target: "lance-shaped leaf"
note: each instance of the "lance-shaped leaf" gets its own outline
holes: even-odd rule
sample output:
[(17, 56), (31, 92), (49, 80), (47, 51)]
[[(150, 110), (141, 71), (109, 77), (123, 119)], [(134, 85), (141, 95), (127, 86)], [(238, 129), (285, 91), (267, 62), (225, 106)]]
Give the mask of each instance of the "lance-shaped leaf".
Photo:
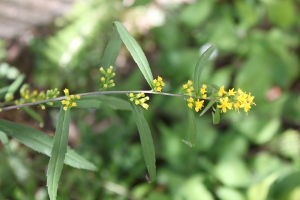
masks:
[(217, 108), (216, 107), (215, 112), (212, 112), (213, 124), (219, 124), (220, 120), (220, 110), (221, 109)]
[(208, 110), (216, 101), (212, 100), (211, 100), (203, 110), (200, 114), (199, 116), (203, 116)]
[(200, 92), (201, 85), (200, 80), (202, 72), (209, 58), (215, 49), (215, 47), (214, 46), (210, 46), (200, 57), (195, 67), (194, 72), (194, 79), (193, 79), (195, 90), (196, 96), (198, 96)]
[(122, 41), (118, 32), (116, 31), (118, 30), (114, 30), (114, 32), (105, 49), (103, 58), (103, 62), (102, 66), (104, 69), (108, 69), (110, 66), (114, 66), (118, 55), (119, 54), (122, 43)]
[(196, 141), (197, 137), (197, 126), (195, 118), (193, 111), (193, 109), (189, 109), (188, 107), (188, 118), (189, 130), (190, 142), (183, 140), (182, 140), (183, 142), (191, 147), (195, 146)]
[(64, 111), (63, 106), (61, 106), (58, 118), (58, 120), (55, 134), (54, 139), (53, 147), (52, 148), (50, 160), (48, 166), (47, 175), (47, 179), (48, 193), (51, 200), (55, 200), (57, 195), (57, 192), (58, 184), (63, 167), (66, 151), (67, 153), (67, 148), (69, 131), (70, 117), (70, 109), (65, 110)]
[(137, 64), (143, 75), (151, 88), (152, 88), (152, 86), (153, 76), (147, 59), (144, 53), (141, 48), (136, 41), (130, 34), (128, 31), (120, 22), (116, 21), (114, 23), (118, 31), (123, 42)]
[(20, 86), (25, 78), (25, 76), (26, 75), (22, 74), (18, 76), (15, 80), (9, 87), (5, 96), (5, 100), (8, 101), (12, 100), (13, 96), (13, 95), (15, 92)]
[(102, 108), (110, 108), (116, 110), (126, 110), (131, 111), (131, 107), (129, 103), (125, 100), (120, 98), (108, 96), (102, 95), (91, 95), (87, 96), (84, 96), (81, 98), (82, 100), (89, 99), (100, 101), (105, 107)]
[[(86, 96), (82, 96), (81, 99), (77, 100), (73, 100), (77, 103), (77, 106), (73, 108), (90, 108), (99, 109), (103, 108), (104, 109), (123, 110), (131, 111), (131, 107), (129, 103), (125, 100), (120, 98), (107, 96), (103, 95), (90, 95)], [(57, 102), (53, 102), (53, 106), (52, 104), (51, 107), (59, 107), (61, 106), (61, 102), (59, 101), (55, 101)], [(101, 105), (105, 105), (103, 106), (101, 108)]]
[(132, 108), (133, 114), (135, 119), (139, 134), (141, 142), (142, 150), (146, 165), (148, 171), (150, 176), (150, 181), (154, 181), (156, 178), (155, 151), (150, 129), (146, 120), (143, 114), (140, 106), (136, 106), (132, 101), (130, 104)]
[(4, 86), (6, 87), (0, 88), (0, 99), (2, 99), (5, 95), (7, 92), (9, 88), (9, 86)]
[(44, 122), (43, 119), (36, 111), (29, 107), (23, 107), (22, 109), (29, 115), (38, 122), (39, 122), (39, 126), (42, 127), (44, 126)]
[[(52, 147), (53, 145), (53, 138), (46, 134), (42, 132), (35, 129), (33, 129), (23, 125), (1, 119), (0, 120), (0, 131), (4, 132), (8, 136), (12, 137), (33, 150), (44, 154), (48, 156), (50, 156)], [(73, 150), (69, 148), (68, 148), (66, 156), (64, 163), (72, 167), (89, 170), (96, 170), (96, 166), (90, 162), (88, 161), (83, 157), (79, 155)]]
[(0, 131), (0, 140), (1, 142), (4, 146), (8, 154), (9, 153), (10, 155), (11, 151), (9, 144), (9, 140), (7, 136), (4, 132)]

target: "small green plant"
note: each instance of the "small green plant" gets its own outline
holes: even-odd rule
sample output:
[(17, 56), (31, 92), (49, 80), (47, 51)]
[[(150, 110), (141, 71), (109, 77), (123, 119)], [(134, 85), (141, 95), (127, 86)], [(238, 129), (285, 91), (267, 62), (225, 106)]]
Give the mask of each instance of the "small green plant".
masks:
[[(66, 87), (63, 91), (66, 96), (58, 97), (59, 93), (58, 89), (49, 90), (45, 92), (31, 91), (28, 84), (23, 85), (20, 90), (20, 99), (13, 101), (14, 93), (20, 86), (24, 78), (22, 74), (21, 82), (18, 78), (13, 85), (13, 89), (7, 91), (5, 101), (2, 105), (1, 111), (7, 111), (13, 109), (23, 109), (36, 119), (42, 123), (42, 119), (32, 110), (27, 106), (37, 105), (44, 109), (48, 107), (60, 107), (59, 115), (54, 138), (53, 138), (42, 132), (30, 128), (23, 125), (0, 119), (0, 133), (14, 138), (30, 148), (34, 150), (45, 154), (50, 157), (47, 174), (47, 182), (48, 192), (50, 199), (56, 199), (59, 180), (60, 178), (64, 163), (76, 168), (91, 170), (97, 170), (96, 166), (77, 154), (68, 147), (68, 139), (71, 111), (73, 107), (88, 108), (98, 108), (101, 103), (111, 105), (117, 109), (132, 111), (139, 132), (143, 154), (148, 172), (150, 177), (149, 182), (154, 181), (156, 177), (155, 152), (150, 129), (143, 113), (143, 109), (148, 109), (150, 98), (146, 94), (151, 94), (178, 97), (183, 99), (186, 105), (182, 105), (187, 108), (189, 124), (189, 141), (182, 141), (191, 147), (195, 146), (197, 134), (197, 129), (194, 110), (197, 112), (201, 111), (200, 117), (212, 107), (213, 111), (213, 123), (216, 124), (220, 122), (220, 113), (225, 113), (229, 110), (234, 110), (238, 112), (242, 109), (247, 115), (254, 103), (254, 97), (250, 93), (246, 93), (240, 89), (233, 89), (225, 90), (224, 86), (209, 85), (201, 83), (201, 76), (203, 69), (216, 47), (212, 46), (205, 51), (201, 56), (194, 69), (192, 80), (188, 80), (182, 87), (181, 91), (177, 94), (163, 92), (163, 88), (165, 84), (162, 77), (153, 78), (152, 72), (147, 60), (141, 48), (123, 25), (119, 22), (114, 22), (115, 28), (113, 35), (108, 44), (104, 53), (103, 65), (100, 69), (101, 74), (99, 91), (79, 94), (70, 95), (69, 91)], [(121, 47), (122, 41), (133, 57), (149, 86), (150, 90), (106, 91), (116, 85), (113, 79), (116, 75), (113, 65), (114, 66)], [(118, 98), (106, 96), (114, 94), (123, 94), (127, 96), (128, 101)], [(16, 105), (8, 105), (12, 103)]]

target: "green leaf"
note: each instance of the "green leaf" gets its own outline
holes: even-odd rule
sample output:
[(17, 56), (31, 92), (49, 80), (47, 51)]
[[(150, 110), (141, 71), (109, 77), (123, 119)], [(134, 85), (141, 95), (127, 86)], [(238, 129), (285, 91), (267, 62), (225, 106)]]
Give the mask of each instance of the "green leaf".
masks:
[(201, 86), (200, 80), (202, 72), (209, 58), (214, 51), (215, 50), (215, 46), (210, 46), (200, 57), (195, 67), (194, 72), (194, 79), (193, 79), (195, 90), (196, 96), (199, 95)]
[(199, 116), (203, 116), (214, 103), (216, 103), (216, 101), (212, 100), (211, 100), (203, 110), (200, 114)]
[(141, 48), (136, 41), (130, 34), (128, 31), (120, 22), (116, 21), (114, 23), (118, 31), (123, 42), (137, 64), (139, 68), (144, 76), (150, 87), (152, 88), (152, 86), (153, 76), (146, 57), (144, 53)]
[(81, 100), (77, 100), (75, 101), (77, 105), (76, 107), (81, 108), (85, 108), (89, 109), (90, 108), (94, 108), (99, 109), (101, 105), (101, 101), (90, 99), (79, 99)]
[(9, 140), (7, 136), (4, 132), (0, 131), (0, 140), (1, 142), (4, 146), (6, 150), (10, 155), (11, 151), (9, 144)]
[[(44, 154), (48, 156), (50, 156), (52, 147), (53, 145), (53, 138), (48, 135), (42, 132), (28, 127), (23, 125), (8, 121), (1, 119), (0, 120), (0, 130), (9, 136), (12, 137), (33, 150)], [(90, 170), (96, 170), (96, 166), (88, 161), (84, 158), (79, 155), (73, 150), (69, 148), (68, 148), (65, 160), (64, 159), (65, 164), (76, 168)]]
[(125, 100), (120, 98), (107, 96), (103, 95), (90, 95), (88, 96), (84, 96), (80, 99), (84, 100), (87, 99), (91, 99), (99, 101), (104, 105), (106, 106), (102, 108), (106, 108), (108, 107), (115, 110), (126, 110), (131, 111), (131, 107), (129, 103)]
[(107, 45), (105, 50), (103, 58), (103, 62), (102, 66), (104, 69), (108, 69), (110, 66), (114, 66), (115, 63), (118, 55), (119, 54), (122, 43), (120, 36), (116, 30), (114, 30), (113, 36), (112, 36)]
[(43, 119), (36, 111), (29, 107), (23, 107), (22, 109), (29, 115), (38, 122), (39, 122), (39, 126), (42, 127), (44, 126), (44, 122)]
[(213, 124), (219, 124), (220, 120), (220, 112), (219, 108), (216, 108), (215, 110), (215, 114), (213, 111), (212, 114), (213, 120)]
[(19, 75), (16, 79), (9, 87), (6, 95), (5, 96), (5, 100), (8, 101), (12, 100), (13, 96), (13, 95), (15, 92), (20, 86), (25, 78), (25, 76), (26, 75), (23, 74)]
[(51, 155), (48, 167), (47, 174), (47, 179), (48, 193), (51, 200), (52, 200), (56, 199), (57, 193), (58, 184), (63, 167), (66, 151), (67, 153), (67, 148), (69, 131), (70, 117), (70, 109), (64, 110), (62, 105), (58, 117), (58, 121), (54, 138), (54, 143), (52, 148)]
[(190, 141), (190, 145), (191, 147), (195, 146), (196, 141), (197, 137), (197, 126), (194, 114), (193, 109), (188, 108), (188, 115), (189, 125)]
[(142, 150), (145, 161), (150, 177), (150, 181), (154, 181), (156, 178), (155, 151), (150, 129), (146, 120), (143, 114), (140, 106), (136, 106), (133, 102), (130, 103), (133, 113), (136, 123), (139, 132), (142, 148)]
[(0, 89), (0, 99), (2, 99), (4, 97), (8, 90), (9, 86), (6, 86)]

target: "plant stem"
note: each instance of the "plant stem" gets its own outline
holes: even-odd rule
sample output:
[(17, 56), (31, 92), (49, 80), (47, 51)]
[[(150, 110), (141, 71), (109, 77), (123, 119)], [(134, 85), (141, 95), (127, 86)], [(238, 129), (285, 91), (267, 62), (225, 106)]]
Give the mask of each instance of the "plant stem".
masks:
[[(117, 94), (139, 93), (154, 94), (169, 96), (171, 96), (183, 98), (188, 98), (190, 97), (197, 98), (199, 97), (190, 96), (186, 95), (169, 93), (159, 92), (154, 92), (150, 90), (133, 90), (131, 91), (106, 91), (92, 92), (77, 94), (73, 94), (76, 95), (80, 95), (81, 97), (85, 96), (98, 95)], [(27, 103), (19, 105), (9, 106), (1, 108), (0, 107), (0, 111), (3, 111), (15, 109), (29, 106), (38, 105), (44, 103), (52, 102), (57, 101), (64, 100), (67, 98), (64, 96), (60, 97), (55, 98), (29, 103)], [(206, 98), (206, 100), (211, 100), (214, 98)]]

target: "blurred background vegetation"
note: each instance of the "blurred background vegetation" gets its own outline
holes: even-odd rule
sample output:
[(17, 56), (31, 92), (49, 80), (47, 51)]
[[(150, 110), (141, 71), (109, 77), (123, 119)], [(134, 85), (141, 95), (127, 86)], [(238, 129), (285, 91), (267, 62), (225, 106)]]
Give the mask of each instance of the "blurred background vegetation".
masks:
[[(135, 199), (236, 200), (300, 200), (300, 63), (300, 0), (155, 0), (122, 0), (88, 0), (76, 2), (70, 12), (49, 24), (35, 28), (20, 56), (13, 60), (8, 60), (9, 50), (8, 41), (1, 41), (0, 56), (2, 60), (0, 65), (1, 87), (8, 85), (21, 73), (26, 73), (26, 82), (30, 83), (32, 88), (43, 90), (57, 87), (61, 92), (66, 86), (73, 93), (98, 91), (102, 53), (113, 31), (112, 21), (121, 21), (140, 44), (149, 61), (155, 77), (162, 76), (166, 84), (165, 92), (177, 93), (185, 82), (191, 78), (193, 69), (202, 50), (208, 44), (216, 45), (217, 51), (202, 75), (202, 82), (206, 84), (216, 84), (220, 86), (240, 88), (254, 95), (256, 104), (247, 116), (232, 111), (221, 115), (221, 124), (213, 126), (210, 112), (197, 119), (199, 131), (196, 146), (191, 148), (180, 141), (188, 137), (187, 115), (184, 101), (180, 98), (161, 96), (151, 96), (150, 108), (145, 114), (153, 134), (157, 159), (157, 180), (149, 185), (145, 178), (146, 171), (137, 130), (132, 113), (107, 109), (104, 104), (100, 110), (73, 109), (69, 143), (76, 151), (96, 164), (100, 170), (93, 172), (75, 169), (65, 165), (63, 171), (58, 192), (58, 199)], [(49, 158), (35, 152), (11, 139), (8, 144), (12, 152), (5, 151), (5, 147), (0, 144), (0, 199), (47, 199), (46, 180), (46, 168)], [(117, 71), (115, 90), (128, 90), (149, 89), (139, 70), (127, 50), (123, 47), (116, 63)], [(39, 128), (38, 123), (21, 111), (1, 112), (1, 117), (36, 128), (53, 135), (58, 109), (48, 109), (44, 111), (36, 109), (44, 117), (45, 127)]]

